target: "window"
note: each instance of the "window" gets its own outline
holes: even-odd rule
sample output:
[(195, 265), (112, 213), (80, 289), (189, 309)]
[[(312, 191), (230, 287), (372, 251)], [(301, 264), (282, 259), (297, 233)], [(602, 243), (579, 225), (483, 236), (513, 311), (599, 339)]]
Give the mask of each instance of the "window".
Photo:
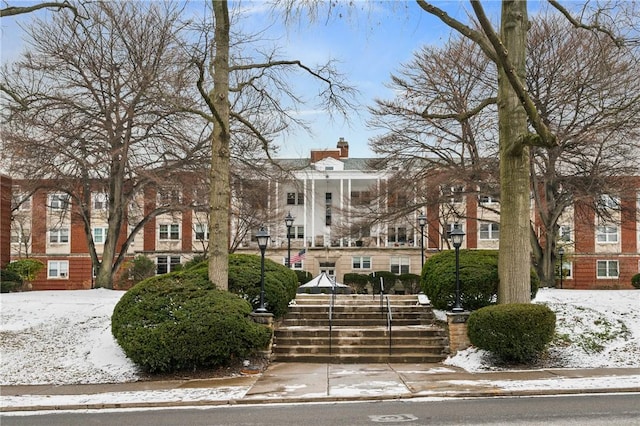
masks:
[(69, 268), (68, 261), (48, 261), (48, 278), (68, 278), (68, 272)]
[(597, 260), (597, 278), (618, 278), (619, 274), (618, 270), (618, 261), (614, 260)]
[(479, 240), (495, 240), (499, 239), (499, 224), (493, 223), (480, 223), (480, 231)]
[(332, 278), (335, 278), (335, 262), (319, 262), (319, 267), (320, 273), (324, 272), (327, 275)]
[(49, 242), (52, 243), (68, 243), (69, 241), (69, 229), (67, 228), (60, 228), (58, 229), (51, 229), (49, 232)]
[(617, 226), (598, 226), (596, 229), (596, 241), (599, 243), (614, 243), (618, 242), (618, 230)]
[(325, 166), (325, 171), (332, 171), (334, 170), (334, 166)]
[(390, 271), (395, 274), (405, 274), (410, 272), (410, 261), (409, 257), (403, 256), (393, 256), (391, 258)]
[(304, 238), (304, 226), (300, 225), (301, 226), (292, 226), (291, 229), (291, 238), (302, 239)]
[(51, 194), (49, 197), (49, 205), (52, 210), (66, 210), (68, 206), (69, 202), (69, 194)]
[(478, 199), (480, 204), (497, 204), (498, 202), (497, 198), (487, 195), (480, 195)]
[(29, 236), (25, 234), (23, 230), (15, 230), (11, 232), (11, 234), (10, 239), (11, 243), (19, 243), (21, 244), (26, 242), (27, 244), (29, 241)]
[(206, 224), (198, 223), (196, 224), (195, 225), (195, 239), (201, 241), (208, 241), (209, 239), (209, 234), (208, 225)]
[(453, 223), (448, 222), (443, 225), (443, 232), (441, 237), (448, 240), (451, 236), (451, 232), (455, 229), (463, 229), (461, 224), (457, 222)]
[(559, 228), (559, 237), (560, 241), (568, 242), (571, 241), (571, 227), (566, 225), (561, 225)]
[(599, 206), (606, 209), (611, 209), (616, 210), (620, 208), (620, 200), (618, 197), (607, 194), (600, 195)]
[(106, 193), (95, 193), (93, 196), (93, 210), (106, 210), (108, 207), (108, 198)]
[(325, 216), (325, 225), (327, 226), (331, 226), (332, 213), (332, 209), (331, 206), (327, 205), (326, 207)]
[(304, 203), (304, 194), (302, 193), (288, 192), (287, 195), (287, 205), (303, 205)]
[(325, 193), (325, 204), (327, 205), (331, 205), (332, 203), (332, 193)]
[(104, 244), (104, 243), (106, 239), (108, 228), (104, 227), (97, 227), (93, 228), (93, 237), (94, 243), (99, 244)]
[(164, 274), (174, 271), (177, 265), (180, 265), (180, 260), (181, 260), (180, 256), (157, 256), (157, 275)]
[(13, 194), (11, 202), (11, 209), (14, 210), (16, 209), (22, 211), (27, 211), (31, 209), (31, 198), (25, 193), (19, 192), (14, 186), (13, 190)]
[(563, 277), (566, 278), (571, 278), (572, 276), (572, 262), (563, 261), (562, 264), (561, 269), (563, 273)]
[(463, 202), (464, 187), (460, 185), (457, 185), (448, 187), (445, 186), (441, 187), (441, 193), (444, 198), (444, 202), (451, 203), (459, 203)]
[(165, 205), (180, 204), (182, 195), (180, 190), (175, 188), (163, 188), (158, 190), (158, 205)]
[(159, 240), (180, 240), (179, 224), (160, 224), (159, 227)]
[(371, 257), (369, 256), (354, 256), (352, 259), (352, 268), (355, 269), (370, 269), (372, 268), (371, 263)]
[(402, 227), (388, 226), (388, 243), (405, 243), (407, 240), (407, 236), (406, 227)]
[(371, 195), (370, 191), (352, 191), (351, 194), (351, 201), (352, 205), (357, 206), (369, 205), (371, 201)]

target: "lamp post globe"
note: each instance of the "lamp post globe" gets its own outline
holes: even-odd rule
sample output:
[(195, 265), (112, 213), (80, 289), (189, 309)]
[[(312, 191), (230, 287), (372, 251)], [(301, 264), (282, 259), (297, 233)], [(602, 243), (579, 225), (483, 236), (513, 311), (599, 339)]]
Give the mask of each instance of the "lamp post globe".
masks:
[(455, 307), (451, 310), (455, 313), (463, 312), (464, 308), (463, 310), (461, 303), (460, 285), (459, 268), (460, 270), (459, 261), (459, 250), (462, 244), (465, 235), (464, 231), (460, 228), (459, 224), (455, 224), (453, 229), (451, 232), (451, 238), (455, 251), (455, 257), (456, 261), (455, 270), (456, 294), (455, 301)]
[(262, 225), (256, 234), (257, 242), (261, 252), (261, 281), (260, 300), (260, 304), (259, 308), (254, 312), (259, 313), (266, 313), (267, 311), (265, 307), (264, 297), (265, 295), (264, 285), (265, 271), (264, 260), (265, 262), (265, 253), (266, 249), (270, 236), (267, 230)]
[(420, 236), (421, 258), (421, 265), (423, 268), (424, 264), (424, 228), (426, 224), (427, 220), (427, 218), (423, 212), (421, 211), (417, 218), (419, 226), (420, 226)]
[(291, 212), (288, 212), (288, 213), (284, 220), (287, 230), (287, 252), (286, 267), (291, 268), (291, 228), (293, 224), (295, 218), (291, 216)]

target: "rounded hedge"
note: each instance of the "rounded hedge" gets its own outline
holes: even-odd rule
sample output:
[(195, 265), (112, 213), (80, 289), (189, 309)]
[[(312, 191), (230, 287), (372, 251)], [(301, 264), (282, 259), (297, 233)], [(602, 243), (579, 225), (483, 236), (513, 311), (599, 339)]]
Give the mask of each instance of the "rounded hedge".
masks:
[(298, 285), (302, 285), (310, 281), (314, 277), (309, 272), (301, 270), (294, 270), (292, 271), (296, 274), (298, 281)]
[(226, 365), (235, 359), (243, 359), (268, 345), (272, 333), (268, 327), (255, 323), (249, 316), (252, 310), (250, 304), (236, 295), (216, 289), (202, 274), (182, 271), (144, 280), (125, 293), (116, 306), (112, 316), (112, 333), (127, 356), (144, 370), (150, 372), (167, 372), (187, 369), (208, 368)]
[(0, 269), (0, 293), (7, 293), (19, 290), (23, 284), (23, 280), (18, 273), (8, 270), (4, 269)]
[[(265, 306), (268, 312), (272, 313), (277, 318), (284, 316), (288, 310), (289, 302), (295, 298), (298, 285), (298, 277), (292, 270), (269, 259), (265, 259)], [(261, 257), (256, 255), (240, 254), (230, 254), (229, 259), (229, 269), (228, 290), (239, 295), (251, 303), (254, 308), (258, 308), (260, 303), (261, 279)]]
[(640, 273), (633, 275), (631, 281), (632, 286), (636, 288), (636, 289), (640, 289)]
[[(460, 293), (461, 303), (465, 310), (474, 310), (496, 303), (499, 280), (498, 269), (498, 252), (494, 250), (460, 250), (459, 255)], [(422, 290), (429, 298), (434, 308), (444, 310), (452, 308), (455, 303), (456, 291), (455, 268), (455, 250), (446, 250), (431, 256), (426, 260), (422, 271), (421, 284)], [(533, 267), (531, 273), (531, 298), (533, 299), (537, 293), (540, 281)]]
[(367, 274), (351, 273), (345, 273), (343, 277), (343, 283), (350, 286), (355, 294), (364, 294), (366, 291), (366, 285), (370, 282), (370, 278)]
[(471, 313), (467, 323), (470, 342), (479, 348), (490, 351), (501, 359), (508, 362), (527, 362), (536, 358), (552, 340), (555, 332), (556, 314), (544, 304), (524, 304), (503, 304), (485, 307)]

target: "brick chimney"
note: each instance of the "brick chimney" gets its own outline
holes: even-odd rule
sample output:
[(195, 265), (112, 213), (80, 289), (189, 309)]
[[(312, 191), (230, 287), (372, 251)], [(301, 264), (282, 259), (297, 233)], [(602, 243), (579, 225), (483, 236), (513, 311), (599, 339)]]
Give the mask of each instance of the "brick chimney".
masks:
[(340, 137), (338, 143), (337, 142), (337, 147), (340, 151), (340, 158), (348, 158), (349, 150), (349, 145), (347, 141), (345, 141), (343, 137)]

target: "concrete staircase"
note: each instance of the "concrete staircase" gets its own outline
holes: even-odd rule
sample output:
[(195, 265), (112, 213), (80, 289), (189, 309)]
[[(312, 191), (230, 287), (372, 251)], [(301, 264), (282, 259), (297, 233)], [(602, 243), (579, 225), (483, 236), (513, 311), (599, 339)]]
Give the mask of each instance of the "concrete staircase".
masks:
[(386, 298), (383, 302), (381, 310), (380, 296), (362, 295), (336, 295), (333, 310), (331, 332), (329, 324), (329, 315), (330, 295), (316, 294), (304, 295), (300, 293), (290, 307), (290, 310), (281, 323), (277, 325), (274, 336), (273, 360), (283, 362), (352, 363), (426, 363), (439, 362), (446, 358), (448, 350), (447, 331), (441, 326), (437, 325), (431, 307), (418, 304), (417, 295), (388, 295), (392, 317), (390, 334), (389, 332), (387, 316), (388, 311)]

